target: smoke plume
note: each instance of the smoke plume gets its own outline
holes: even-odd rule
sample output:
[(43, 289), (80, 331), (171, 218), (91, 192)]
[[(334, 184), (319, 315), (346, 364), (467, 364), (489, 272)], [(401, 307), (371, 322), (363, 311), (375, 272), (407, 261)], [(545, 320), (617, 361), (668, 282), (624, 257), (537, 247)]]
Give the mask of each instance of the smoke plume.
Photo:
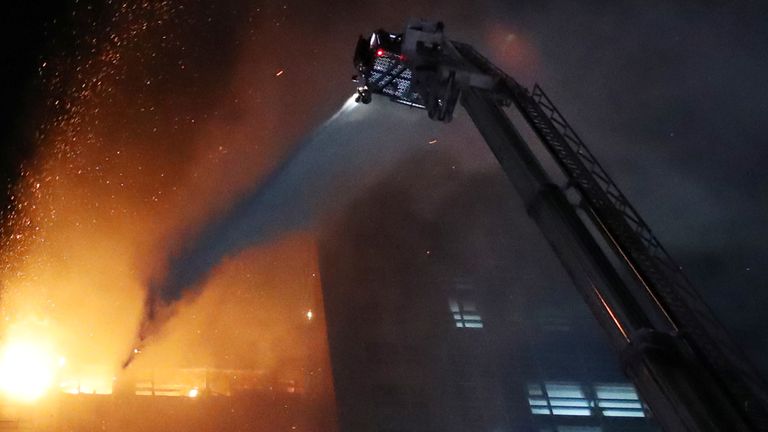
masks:
[[(389, 172), (398, 160), (420, 148), (401, 133), (393, 132), (399, 125), (416, 123), (408, 118), (409, 110), (403, 107), (385, 108), (357, 105), (351, 97), (336, 113), (299, 144), (283, 163), (263, 181), (217, 217), (207, 222), (176, 254), (172, 255), (162, 279), (151, 284), (145, 319), (142, 328), (142, 339), (154, 331), (157, 309), (169, 305), (183, 297), (188, 292), (198, 290), (212, 270), (227, 258), (235, 256), (243, 250), (270, 242), (294, 231), (313, 230), (317, 222), (342, 207), (383, 174)], [(375, 138), (388, 135), (392, 138), (383, 140)]]

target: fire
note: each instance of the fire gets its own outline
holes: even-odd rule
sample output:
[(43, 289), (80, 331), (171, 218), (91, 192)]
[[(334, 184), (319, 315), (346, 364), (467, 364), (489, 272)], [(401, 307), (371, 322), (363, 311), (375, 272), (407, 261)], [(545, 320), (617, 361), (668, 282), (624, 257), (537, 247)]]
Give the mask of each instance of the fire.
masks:
[[(120, 393), (159, 395), (164, 392), (200, 399), (218, 388), (203, 378), (169, 377), (160, 383), (150, 380), (134, 383), (121, 366), (132, 348), (139, 364), (131, 366), (131, 374), (185, 366), (263, 370), (276, 379), (302, 379), (303, 367), (297, 360), (320, 352), (325, 339), (300, 337), (307, 331), (321, 331), (319, 326), (297, 325), (322, 319), (317, 310), (302, 316), (316, 297), (313, 293), (318, 281), (299, 271), (312, 267), (295, 256), (309, 256), (307, 239), (297, 239), (275, 250), (251, 251), (229, 259), (210, 281), (167, 313), (174, 319), (144, 347), (134, 349), (150, 282), (166, 273), (165, 262), (197, 227), (221, 212), (266, 175), (286, 149), (298, 140), (315, 104), (290, 106), (308, 115), (284, 115), (281, 103), (293, 88), (267, 74), (260, 82), (253, 79), (273, 63), (248, 62), (236, 68), (231, 91), (236, 100), (220, 92), (220, 80), (198, 82), (203, 87), (190, 92), (188, 71), (175, 72), (187, 53), (158, 51), (176, 27), (166, 27), (161, 16), (153, 16), (147, 27), (138, 16), (109, 25), (108, 39), (93, 43), (93, 57), (65, 62), (73, 71), (56, 69), (50, 95), (58, 108), (41, 128), (39, 147), (13, 191), (13, 209), (2, 212), (0, 263), (0, 398), (26, 403), (54, 401), (74, 395)], [(154, 14), (154, 2), (140, 2), (146, 16)], [(355, 101), (349, 100), (342, 110), (350, 110)], [(155, 82), (165, 81), (168, 86), (155, 87)], [(197, 103), (178, 103), (189, 98)], [(259, 46), (271, 46), (261, 39)]]
[(0, 389), (7, 397), (23, 402), (32, 402), (40, 398), (53, 386), (60, 357), (56, 355), (52, 348), (44, 343), (25, 340), (11, 340), (2, 350), (0, 354)]

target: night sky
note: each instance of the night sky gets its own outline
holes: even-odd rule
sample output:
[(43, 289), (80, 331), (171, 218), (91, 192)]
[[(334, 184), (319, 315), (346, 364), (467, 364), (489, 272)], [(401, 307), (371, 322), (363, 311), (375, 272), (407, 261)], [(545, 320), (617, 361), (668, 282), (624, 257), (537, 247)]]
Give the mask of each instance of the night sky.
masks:
[[(142, 125), (128, 130), (119, 121), (109, 127), (138, 135), (149, 134), (147, 129), (168, 126), (164, 144), (182, 154), (169, 162), (184, 162), (184, 141), (199, 134), (189, 122), (178, 128), (181, 117), (216, 126), (249, 113), (220, 102), (239, 90), (232, 84), (245, 63), (265, 72), (253, 80), (263, 86), (264, 110), (271, 112), (270, 135), (279, 137), (260, 168), (269, 172), (292, 147), (334, 113), (353, 91), (351, 56), (356, 36), (383, 27), (399, 32), (409, 16), (443, 19), (452, 38), (471, 43), (525, 85), (540, 82), (686, 272), (727, 327), (765, 373), (768, 369), (768, 329), (763, 318), (768, 299), (768, 177), (764, 168), (768, 161), (768, 86), (765, 79), (768, 60), (768, 4), (762, 2), (568, 2), (517, 2), (482, 0), (468, 4), (431, 1), (390, 2), (386, 1), (250, 2), (231, 0), (216, 2), (170, 2), (173, 43), (156, 45), (158, 55), (121, 75), (137, 99), (157, 101), (161, 114), (146, 122), (142, 111), (126, 109), (124, 121)], [(51, 71), (40, 72), (42, 63), (60, 68), (64, 80), (74, 80), (76, 59), (87, 51), (80, 41), (90, 34), (104, 33), (104, 17), (114, 5), (83, 1), (15, 2), (5, 6), (1, 19), (4, 44), (2, 98), (0, 175), (9, 186), (17, 181), (23, 162), (29, 163), (39, 150), (36, 132), (51, 119), (50, 100), (59, 96), (50, 84)], [(418, 133), (432, 133), (453, 146), (473, 134), (465, 120), (459, 126), (421, 125)], [(142, 85), (149, 78), (162, 77), (155, 88)], [(401, 135), (361, 137), (385, 142)], [(375, 116), (392, 110), (371, 108)], [(270, 80), (283, 69), (282, 81)], [(426, 116), (420, 111), (411, 111), (410, 116)], [(163, 38), (162, 31), (151, 38)]]

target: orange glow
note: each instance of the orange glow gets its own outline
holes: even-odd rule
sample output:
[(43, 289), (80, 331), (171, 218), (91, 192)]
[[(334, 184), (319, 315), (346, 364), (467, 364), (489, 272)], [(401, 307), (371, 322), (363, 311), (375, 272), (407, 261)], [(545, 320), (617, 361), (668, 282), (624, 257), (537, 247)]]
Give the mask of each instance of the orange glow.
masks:
[[(216, 217), (270, 172), (281, 156), (305, 134), (315, 113), (310, 103), (290, 107), (290, 116), (280, 108), (289, 89), (264, 71), (267, 66), (252, 56), (235, 66), (223, 90), (219, 78), (208, 88), (199, 88), (190, 94), (188, 73), (177, 69), (175, 61), (164, 82), (185, 84), (154, 94), (152, 84), (134, 88), (135, 82), (154, 83), (154, 77), (133, 76), (164, 67), (162, 60), (148, 68), (134, 53), (156, 50), (175, 27), (163, 28), (164, 12), (143, 11), (152, 20), (123, 21), (108, 31), (141, 45), (96, 43), (94, 58), (71, 63), (71, 71), (56, 69), (56, 87), (69, 87), (64, 98), (56, 93), (56, 105), (69, 107), (41, 124), (36, 157), (23, 167), (23, 175), (12, 191), (12, 213), (5, 214), (0, 261), (0, 346), (6, 329), (32, 316), (47, 320), (46, 338), (66, 360), (66, 376), (81, 382), (80, 387), (67, 387), (69, 392), (105, 389), (111, 377), (120, 375), (123, 361), (136, 345), (149, 282), (165, 275), (167, 259), (208, 220)], [(253, 348), (236, 340), (238, 330), (261, 318), (246, 311), (223, 324), (214, 320), (216, 304), (205, 304), (196, 313), (196, 321), (184, 316), (184, 308), (170, 308), (185, 325), (205, 322), (207, 335), (213, 338), (217, 332), (231, 336), (230, 341), (242, 351), (269, 345), (281, 329), (263, 328), (247, 337), (259, 340)], [(272, 265), (266, 256), (243, 253), (238, 269), (259, 272), (259, 284), (249, 282), (249, 274), (226, 276), (238, 282), (244, 309), (259, 310), (262, 294), (247, 296), (247, 292), (280, 292), (284, 271)], [(189, 359), (196, 366), (216, 366), (216, 362), (228, 362), (227, 354), (217, 355), (205, 342), (202, 357)], [(104, 369), (94, 384), (83, 384), (92, 364)], [(303, 321), (306, 302), (287, 312)], [(172, 2), (145, 2), (137, 7), (155, 9)], [(198, 292), (194, 290), (185, 301), (194, 302)]]
[(497, 23), (487, 27), (485, 35), (488, 46), (492, 48), (491, 55), (492, 59), (501, 69), (512, 71), (517, 78), (531, 76), (535, 74), (540, 65), (540, 56), (537, 47), (533, 44), (533, 40), (521, 29), (511, 27)]
[[(110, 394), (173, 399), (174, 403), (194, 397), (193, 407), (214, 400), (206, 395), (234, 396), (242, 394), (295, 391), (297, 396), (311, 383), (324, 400), (333, 401), (325, 335), (318, 310), (319, 279), (310, 276), (317, 268), (312, 235), (297, 232), (230, 256), (197, 289), (187, 291), (180, 301), (158, 311), (165, 323), (147, 341), (137, 341), (150, 282), (168, 273), (167, 262), (208, 221), (217, 217), (257, 185), (323, 115), (313, 103), (291, 97), (297, 92), (310, 94), (314, 101), (333, 98), (307, 79), (285, 80), (288, 71), (302, 79), (304, 71), (287, 64), (277, 71), (270, 56), (247, 56), (226, 68), (211, 66), (215, 80), (193, 78), (200, 70), (178, 63), (182, 54), (167, 45), (168, 36), (183, 45), (178, 24), (164, 27), (163, 17), (138, 9), (167, 7), (174, 2), (137, 2), (133, 18), (110, 21), (109, 37), (87, 42), (94, 55), (65, 59), (42, 86), (51, 85), (51, 100), (40, 101), (48, 118), (42, 118), (33, 159), (26, 161), (9, 208), (0, 209), (5, 223), (0, 232), (0, 402), (27, 402), (29, 411), (54, 407), (81, 420), (92, 419), (97, 426), (70, 429), (95, 430), (103, 427), (103, 416), (113, 415), (90, 405), (105, 398), (85, 396)], [(106, 425), (117, 431), (153, 430), (141, 426), (168, 413), (158, 400), (154, 416), (138, 416), (124, 407), (126, 417)], [(262, 38), (242, 50), (249, 54), (255, 46), (279, 46), (280, 38), (270, 41)], [(134, 349), (135, 361), (125, 370), (122, 365)], [(311, 307), (315, 312), (310, 326), (304, 313)], [(44, 425), (34, 430), (69, 429), (59, 426)], [(179, 430), (219, 430), (212, 426), (204, 429), (179, 426)], [(42, 73), (54, 70), (55, 58)], [(33, 418), (59, 420), (47, 414)]]
[(68, 394), (88, 394), (105, 395), (112, 394), (115, 377), (111, 375), (113, 371), (111, 368), (94, 366), (87, 367), (82, 365), (78, 365), (77, 369), (63, 368), (59, 375), (59, 391)]
[(47, 344), (38, 341), (26, 340), (10, 340), (2, 349), (0, 353), (0, 389), (6, 397), (23, 402), (32, 402), (44, 396), (54, 384), (58, 366), (57, 355)]

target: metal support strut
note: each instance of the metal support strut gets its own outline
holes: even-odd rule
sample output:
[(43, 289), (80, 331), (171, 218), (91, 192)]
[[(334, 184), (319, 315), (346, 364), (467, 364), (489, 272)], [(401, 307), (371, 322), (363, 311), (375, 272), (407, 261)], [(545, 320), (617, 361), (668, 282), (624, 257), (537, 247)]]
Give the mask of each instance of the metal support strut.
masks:
[[(426, 108), (431, 119), (449, 122), (455, 105), (459, 99), (524, 202), (528, 211), (568, 273), (585, 301), (619, 353), (626, 371), (666, 432), (715, 432), (768, 431), (768, 386), (752, 367), (639, 214), (538, 84), (530, 92), (469, 45), (446, 39), (441, 23), (411, 22), (403, 35), (390, 35), (389, 39), (401, 43), (393, 54), (375, 45), (379, 58), (372, 62), (359, 43), (355, 64), (374, 93), (384, 94), (396, 102)], [(503, 110), (514, 105), (553, 158), (564, 176), (579, 194), (579, 203), (572, 203), (550, 177)], [(621, 278), (620, 271), (627, 271), (633, 279)]]

